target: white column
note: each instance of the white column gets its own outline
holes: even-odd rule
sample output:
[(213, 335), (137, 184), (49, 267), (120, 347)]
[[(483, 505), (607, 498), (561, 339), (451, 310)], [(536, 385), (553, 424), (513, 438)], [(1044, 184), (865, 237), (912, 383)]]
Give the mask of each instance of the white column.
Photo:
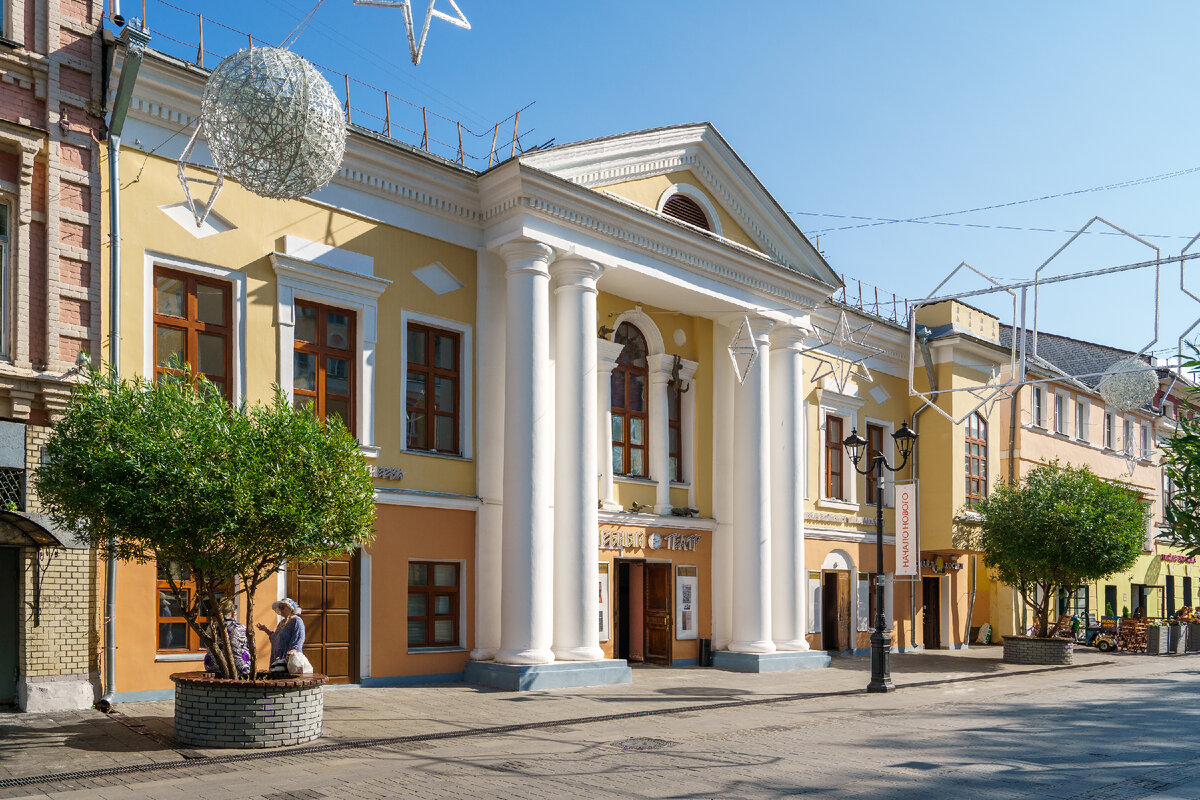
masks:
[(597, 406), (598, 442), (599, 504), (604, 511), (619, 511), (623, 508), (615, 501), (612, 449), (611, 379), (613, 371), (624, 346), (606, 339), (598, 339), (596, 344), (597, 348)]
[(734, 411), (734, 389), (736, 382), (731, 358), (727, 348), (734, 331), (714, 320), (713, 324), (712, 373), (713, 409), (711, 422), (713, 447), (712, 465), (712, 507), (717, 526), (714, 532), (712, 559), (712, 633), (714, 650), (727, 650), (732, 637), (732, 574), (733, 510), (735, 506), (730, 468), (733, 462), (733, 433), (731, 423)]
[(495, 661), (511, 664), (540, 664), (552, 662), (553, 576), (553, 430), (547, 430), (545, 422), (552, 409), (552, 400), (543, 389), (550, 371), (549, 286), (548, 265), (554, 253), (551, 247), (537, 242), (515, 241), (502, 246), (501, 253), (507, 265), (505, 350), (504, 469), (503, 479), (501, 639)]
[(656, 483), (656, 494), (653, 512), (657, 514), (670, 514), (672, 508), (669, 496), (670, 483), (669, 448), (668, 382), (671, 377), (672, 356), (665, 354), (657, 354), (647, 357), (650, 383), (649, 401), (648, 450), (650, 475)]
[(601, 660), (604, 655), (599, 643), (598, 490), (594, 470), (597, 463), (597, 337), (596, 283), (603, 269), (599, 264), (575, 257), (567, 257), (554, 262), (556, 317), (554, 511), (554, 600), (553, 651), (556, 659), (570, 661)]
[(477, 491), (482, 503), (476, 515), (475, 603), (475, 642), (470, 657), (475, 660), (493, 659), (500, 647), (502, 591), (502, 528), (504, 456), (505, 320), (505, 263), (491, 253), (483, 250), (478, 257), (476, 320), (478, 336), (476, 377), (479, 397), (489, 400), (477, 404), (476, 443)]
[(772, 638), (771, 621), (770, 461), (769, 442), (770, 332), (774, 323), (761, 317), (750, 318), (751, 333), (757, 352), (756, 359), (742, 383), (735, 389), (733, 473), (734, 492), (733, 571), (732, 599), (733, 611), (733, 630), (729, 650), (748, 653), (770, 653), (776, 650)]
[(770, 368), (770, 415), (772, 634), (777, 650), (808, 651), (809, 645), (805, 637), (807, 577), (804, 548), (804, 478), (803, 373), (801, 352), (807, 332), (800, 327), (786, 326), (774, 330), (771, 335)]

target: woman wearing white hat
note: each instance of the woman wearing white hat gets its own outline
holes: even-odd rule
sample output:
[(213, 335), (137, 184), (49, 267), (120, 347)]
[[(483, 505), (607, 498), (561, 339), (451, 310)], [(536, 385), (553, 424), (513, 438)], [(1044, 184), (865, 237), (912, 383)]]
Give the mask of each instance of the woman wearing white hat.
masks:
[[(256, 626), (268, 635), (271, 641), (271, 659), (272, 671), (276, 671), (275, 665), (282, 662), (287, 664), (287, 671), (294, 674), (313, 671), (311, 665), (303, 654), (303, 646), (305, 639), (305, 627), (300, 615), (302, 610), (292, 598), (274, 602), (271, 607), (282, 619), (274, 631), (260, 623)], [(308, 668), (293, 669), (292, 664), (297, 661)]]

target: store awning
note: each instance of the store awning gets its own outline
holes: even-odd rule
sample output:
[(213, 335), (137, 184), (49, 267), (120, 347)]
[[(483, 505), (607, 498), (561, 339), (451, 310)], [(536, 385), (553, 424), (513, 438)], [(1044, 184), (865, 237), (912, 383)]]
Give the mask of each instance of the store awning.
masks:
[(48, 515), (38, 513), (4, 510), (0, 512), (0, 544), (39, 547), (57, 546), (72, 549), (87, 549), (88, 545), (79, 541), (74, 534), (57, 527)]

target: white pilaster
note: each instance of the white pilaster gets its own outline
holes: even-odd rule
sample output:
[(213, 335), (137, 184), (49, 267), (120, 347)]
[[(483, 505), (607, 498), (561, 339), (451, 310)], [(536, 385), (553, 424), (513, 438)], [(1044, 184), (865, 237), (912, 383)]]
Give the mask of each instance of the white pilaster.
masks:
[(597, 348), (597, 398), (599, 497), (600, 508), (606, 511), (621, 511), (622, 507), (615, 501), (612, 449), (611, 379), (613, 371), (624, 346), (606, 339), (598, 339), (596, 344)]
[(804, 464), (803, 387), (802, 351), (807, 331), (794, 325), (776, 328), (771, 334), (770, 367), (770, 416), (772, 636), (777, 650), (801, 651), (810, 649), (805, 634), (807, 573), (805, 569), (803, 499)]
[(775, 323), (760, 317), (750, 318), (750, 333), (757, 351), (756, 360), (741, 384), (735, 388), (733, 468), (734, 497), (733, 522), (733, 582), (732, 589), (733, 621), (732, 640), (727, 648), (734, 652), (757, 653), (775, 652), (771, 628), (770, 456), (769, 445), (770, 331)]
[(558, 660), (589, 661), (605, 657), (599, 644), (598, 492), (594, 469), (597, 459), (597, 337), (596, 283), (602, 271), (601, 265), (572, 256), (554, 262), (556, 319), (555, 378), (554, 545), (554, 594), (553, 653)]
[(714, 535), (712, 559), (712, 619), (713, 649), (719, 650), (727, 649), (732, 639), (732, 571), (733, 513), (734, 505), (731, 466), (733, 462), (733, 433), (731, 423), (734, 411), (734, 391), (736, 383), (731, 359), (727, 347), (733, 331), (718, 322), (713, 322), (712, 374), (713, 410), (711, 422), (713, 445), (712, 470), (712, 509), (717, 525)]
[(546, 430), (545, 420), (552, 411), (552, 400), (544, 390), (550, 371), (549, 270), (553, 249), (539, 242), (517, 241), (503, 245), (500, 252), (506, 263), (506, 315), (511, 321), (505, 328), (505, 377), (502, 565), (501, 636), (496, 661), (509, 664), (541, 664), (553, 661), (553, 532), (551, 510), (553, 495), (553, 430)]
[(478, 257), (476, 319), (478, 338), (476, 374), (480, 397), (489, 401), (477, 404), (477, 490), (482, 504), (476, 513), (475, 608), (475, 643), (470, 657), (475, 660), (493, 659), (500, 648), (502, 595), (502, 553), (505, 396), (505, 263), (493, 254), (483, 251)]
[(651, 355), (647, 359), (650, 383), (649, 403), (648, 450), (650, 476), (655, 480), (656, 494), (653, 510), (656, 514), (670, 514), (672, 508), (669, 496), (670, 483), (669, 448), (668, 382), (671, 377), (672, 356), (663, 353)]

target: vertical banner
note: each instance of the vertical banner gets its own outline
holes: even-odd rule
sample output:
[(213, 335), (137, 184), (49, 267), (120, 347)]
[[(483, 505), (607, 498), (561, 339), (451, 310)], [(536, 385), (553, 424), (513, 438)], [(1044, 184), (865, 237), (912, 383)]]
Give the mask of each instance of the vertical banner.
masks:
[(610, 576), (609, 572), (610, 566), (608, 562), (600, 562), (599, 567), (599, 641), (604, 642), (610, 641), (611, 637), (610, 622)]
[(698, 568), (694, 566), (681, 566), (676, 566), (676, 640), (698, 639)]
[(808, 571), (809, 611), (809, 621), (807, 633), (819, 633), (822, 629), (822, 584), (821, 571)]
[(895, 484), (895, 569), (894, 574), (898, 577), (902, 576), (915, 577), (920, 574), (920, 553), (918, 525), (918, 502), (916, 481)]

